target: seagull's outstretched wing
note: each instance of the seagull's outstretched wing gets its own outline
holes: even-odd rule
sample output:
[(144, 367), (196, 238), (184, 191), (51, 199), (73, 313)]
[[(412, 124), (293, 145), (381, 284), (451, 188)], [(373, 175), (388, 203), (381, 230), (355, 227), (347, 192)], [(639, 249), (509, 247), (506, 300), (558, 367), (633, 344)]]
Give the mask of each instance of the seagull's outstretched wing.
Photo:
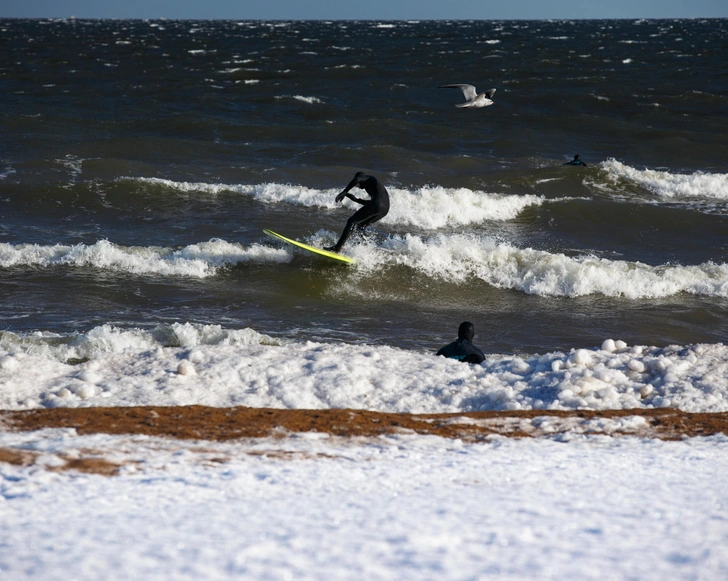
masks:
[(485, 95), (488, 99), (492, 99), (493, 96), (497, 89), (493, 88), (484, 93)]
[(475, 87), (469, 84), (447, 84), (439, 86), (439, 88), (458, 88), (462, 90), (464, 97), (468, 102), (477, 96), (477, 92)]

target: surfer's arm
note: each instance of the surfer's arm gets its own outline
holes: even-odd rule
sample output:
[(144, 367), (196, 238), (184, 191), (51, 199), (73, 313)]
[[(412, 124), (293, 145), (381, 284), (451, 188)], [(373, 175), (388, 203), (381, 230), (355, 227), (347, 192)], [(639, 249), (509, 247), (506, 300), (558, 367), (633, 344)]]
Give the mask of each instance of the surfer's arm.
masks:
[(335, 200), (337, 203), (342, 201), (345, 196), (349, 198), (362, 204), (367, 203), (364, 201), (362, 201), (348, 193), (353, 187), (360, 183), (360, 180), (355, 177), (355, 178), (351, 180), (344, 190), (336, 196)]
[(364, 200), (357, 197), (350, 193), (346, 193), (346, 197), (353, 201), (363, 205), (367, 203), (367, 200)]
[(346, 197), (353, 201), (363, 205), (367, 203), (367, 200), (361, 199), (346, 191), (344, 191), (337, 195), (335, 200), (337, 203), (342, 201), (344, 197)]

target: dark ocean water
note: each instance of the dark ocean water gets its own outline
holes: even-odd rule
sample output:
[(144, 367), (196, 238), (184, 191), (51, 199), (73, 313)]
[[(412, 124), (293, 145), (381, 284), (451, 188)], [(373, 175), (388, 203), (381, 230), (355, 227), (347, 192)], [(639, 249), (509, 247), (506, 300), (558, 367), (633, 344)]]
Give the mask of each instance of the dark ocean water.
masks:
[[(724, 342), (728, 331), (728, 20), (444, 22), (292, 22), (13, 20), (0, 20), (0, 334), (23, 338), (40, 331), (64, 337), (104, 325), (146, 329), (177, 323), (219, 325), (293, 339), (368, 343), (431, 351), (452, 338), (462, 319), (476, 323), (477, 341), (486, 352), (537, 352), (597, 346), (607, 337), (648, 345)], [(371, 238), (351, 241), (344, 251), (358, 260), (356, 267), (340, 266), (287, 249), (261, 233), (265, 227), (319, 246), (335, 240), (355, 205), (335, 205), (334, 197), (359, 169), (377, 176), (389, 188), (393, 209)], [(472, 83), (480, 90), (496, 87), (495, 105), (479, 110), (457, 109), (461, 92), (437, 87), (445, 83)], [(563, 166), (576, 152), (589, 164), (586, 168)]]

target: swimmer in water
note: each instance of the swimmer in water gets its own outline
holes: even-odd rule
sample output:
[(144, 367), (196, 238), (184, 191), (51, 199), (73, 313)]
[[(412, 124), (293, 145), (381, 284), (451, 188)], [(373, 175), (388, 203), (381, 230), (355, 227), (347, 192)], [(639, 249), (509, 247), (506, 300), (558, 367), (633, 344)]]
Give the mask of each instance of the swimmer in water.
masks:
[(474, 325), (470, 322), (464, 322), (459, 326), (458, 333), (458, 339), (440, 349), (436, 354), (442, 356), (449, 358), (453, 358), (463, 362), (469, 363), (480, 364), (485, 360), (485, 356), (481, 350), (472, 344), (472, 340), (474, 336)]
[(575, 155), (573, 160), (565, 163), (562, 165), (578, 166), (582, 166), (587, 167), (587, 164), (583, 162), (580, 158), (579, 154)]
[[(354, 177), (344, 190), (336, 196), (335, 200), (338, 204), (346, 197), (362, 205), (349, 219), (338, 241), (335, 245), (323, 248), (326, 250), (339, 253), (354, 229), (360, 230), (386, 216), (389, 210), (389, 196), (385, 187), (373, 176), (367, 175), (360, 171), (356, 173)], [(358, 198), (348, 192), (355, 186), (365, 190), (372, 199), (366, 200)]]

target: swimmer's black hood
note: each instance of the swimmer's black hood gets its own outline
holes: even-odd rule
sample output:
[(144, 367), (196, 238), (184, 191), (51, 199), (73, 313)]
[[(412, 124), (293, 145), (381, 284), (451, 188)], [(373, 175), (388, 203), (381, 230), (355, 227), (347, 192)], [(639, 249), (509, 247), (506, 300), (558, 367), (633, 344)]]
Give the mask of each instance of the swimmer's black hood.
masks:
[(463, 339), (467, 339), (472, 341), (474, 334), (474, 325), (470, 322), (464, 322), (459, 326), (458, 333), (458, 338)]

